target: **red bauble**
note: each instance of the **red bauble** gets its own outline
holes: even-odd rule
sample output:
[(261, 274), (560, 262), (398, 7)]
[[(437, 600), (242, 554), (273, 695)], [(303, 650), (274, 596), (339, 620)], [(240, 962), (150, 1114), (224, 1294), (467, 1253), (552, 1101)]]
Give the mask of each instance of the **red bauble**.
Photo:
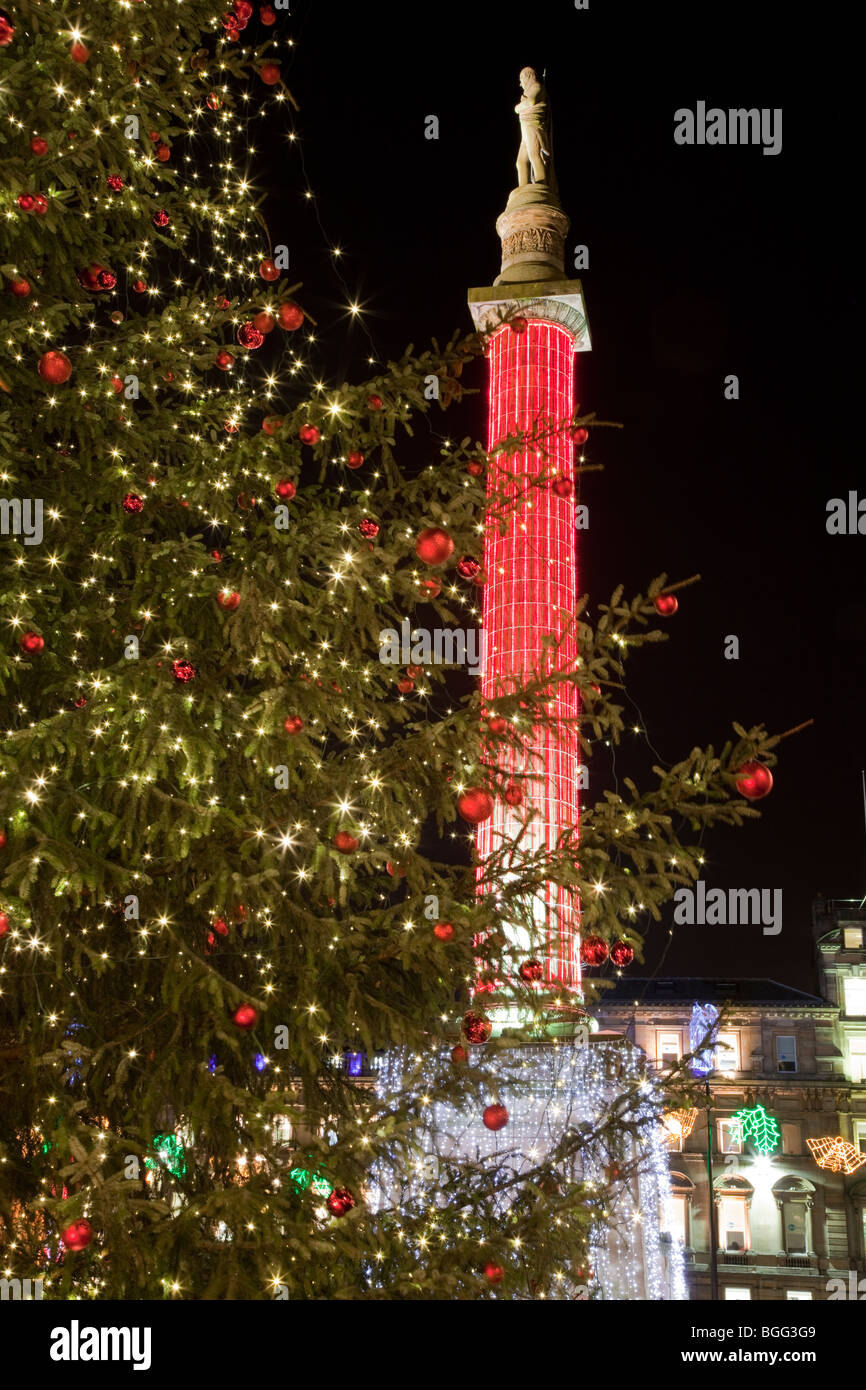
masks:
[(374, 539), (378, 534), (380, 529), (378, 524), (370, 518), (365, 518), (358, 524), (359, 533), (367, 539)]
[(304, 424), (299, 431), (299, 437), (302, 443), (312, 446), (319, 442), (321, 435), (319, 429), (315, 426), (311, 424)]
[(671, 594), (660, 594), (654, 600), (654, 606), (657, 612), (662, 616), (669, 617), (676, 613), (678, 609), (678, 601), (675, 595)]
[(277, 321), (280, 327), (287, 331), (293, 331), (299, 328), (304, 322), (304, 313), (296, 303), (289, 301), (280, 305), (277, 312)]
[(430, 598), (438, 597), (441, 592), (441, 582), (435, 578), (420, 580), (420, 587), (425, 590)]
[(234, 1024), (241, 1029), (249, 1029), (255, 1026), (258, 1020), (258, 1012), (251, 1004), (242, 1004), (235, 1011), (232, 1017)]
[(528, 325), (526, 318), (520, 316), (513, 318), (510, 322), (510, 326), (513, 333), (521, 335), (526, 332)]
[(110, 379), (110, 383), (112, 387), (114, 394), (120, 394), (124, 388), (124, 382), (119, 376), (113, 375)]
[(423, 666), (410, 665), (406, 667), (406, 672), (407, 676), (413, 679), (422, 674), (424, 669)]
[(223, 590), (218, 593), (217, 598), (218, 603), (225, 611), (234, 611), (240, 606), (241, 600), (241, 594), (237, 591)]
[(488, 1262), (485, 1266), (485, 1276), (489, 1284), (494, 1285), (498, 1285), (504, 1280), (505, 1274), (504, 1268), (494, 1262)]
[(281, 428), (283, 423), (282, 418), (274, 416), (264, 418), (262, 425), (262, 430), (271, 437)]
[(508, 1113), (505, 1106), (497, 1103), (489, 1105), (483, 1110), (482, 1120), (485, 1127), (494, 1132), (503, 1129), (508, 1122)]
[(44, 650), (45, 644), (44, 638), (40, 635), (31, 631), (27, 631), (22, 636), (19, 643), (21, 650), (27, 654), (40, 654)]
[(582, 427), (577, 427), (572, 432), (572, 437), (576, 445), (581, 446), (588, 440), (588, 431)]
[(101, 269), (97, 275), (97, 281), (98, 285), (101, 290), (110, 290), (116, 287), (117, 279), (115, 273), (107, 269)]
[(220, 109), (221, 105), (221, 99), (214, 93), (210, 93), (206, 99), (206, 103), (210, 110), (216, 111)]
[(266, 311), (260, 311), (254, 317), (252, 321), (254, 328), (263, 335), (266, 335), (273, 331), (276, 326), (276, 320), (270, 312)]
[(217, 353), (215, 360), (216, 366), (222, 370), (226, 371), (231, 369), (234, 365), (235, 360), (232, 354), (225, 350), (222, 350)]
[(0, 47), (5, 47), (12, 43), (15, 32), (15, 28), (8, 16), (4, 14), (0, 14)]
[(360, 468), (364, 462), (364, 454), (359, 451), (351, 451), (347, 458), (347, 467), (354, 469)]
[(170, 147), (164, 144), (158, 144), (156, 151), (156, 157), (161, 162), (169, 162), (171, 155)]
[(140, 513), (144, 507), (144, 500), (139, 494), (129, 493), (123, 497), (122, 502), (123, 509), (129, 513)]
[(612, 944), (610, 948), (610, 959), (613, 965), (620, 968), (628, 966), (634, 959), (634, 950), (626, 941), (617, 941)]
[(471, 460), (467, 463), (466, 472), (473, 476), (481, 476), (484, 470), (483, 466), (478, 460)]
[(407, 694), (414, 690), (414, 681), (408, 677), (404, 677), (397, 681), (397, 689), (402, 694)]
[(124, 186), (123, 178), (119, 175), (115, 174), (107, 177), (107, 185), (110, 191), (114, 192), (118, 192), (122, 190)]
[(86, 45), (79, 41), (75, 41), (70, 48), (70, 56), (74, 62), (83, 64), (90, 60), (90, 52)]
[(437, 566), (445, 563), (454, 552), (454, 543), (450, 535), (446, 530), (435, 527), (430, 527), (422, 531), (417, 538), (415, 549), (417, 555), (424, 563)]
[(271, 258), (265, 258), (260, 262), (259, 269), (259, 274), (266, 282), (274, 282), (280, 278), (281, 272), (274, 262)]
[(276, 13), (270, 5), (261, 5), (259, 12), (259, 18), (261, 23), (269, 27), (275, 24), (276, 20)]
[(523, 962), (519, 968), (519, 973), (521, 980), (525, 983), (534, 983), (540, 980), (543, 976), (543, 966), (541, 961), (533, 958)]
[(335, 834), (333, 844), (340, 853), (349, 854), (356, 852), (359, 847), (359, 840), (346, 831), (339, 831)]
[(473, 579), (479, 574), (481, 567), (479, 562), (472, 557), (464, 556), (458, 561), (457, 568), (459, 574), (464, 578)]
[(0, 851), (6, 847), (8, 840), (7, 833), (4, 829), (0, 829)]
[(216, 917), (212, 923), (214, 931), (221, 936), (227, 936), (229, 933), (229, 928), (227, 923), (223, 917)]
[(172, 673), (175, 679), (181, 683), (187, 683), (195, 679), (196, 675), (196, 669), (192, 663), (184, 659), (176, 659), (172, 664)]
[(328, 1209), (332, 1215), (339, 1218), (345, 1215), (355, 1207), (356, 1199), (348, 1188), (337, 1187), (332, 1190), (327, 1199), (326, 1204)]
[(29, 212), (33, 211), (34, 205), (34, 195), (25, 193), (18, 196), (16, 200), (19, 209), (25, 212)]
[(509, 783), (505, 790), (503, 798), (507, 804), (514, 807), (522, 804), (523, 800), (523, 792), (519, 785), (513, 783)]
[(367, 402), (370, 409), (374, 411), (378, 411), (382, 409), (384, 404), (383, 400), (379, 395), (374, 393), (368, 396)]
[(495, 716), (488, 719), (488, 727), (491, 733), (498, 736), (503, 735), (508, 731), (508, 723), (503, 717)]
[(773, 787), (773, 778), (769, 768), (757, 761), (752, 760), (744, 764), (738, 771), (736, 775), (736, 781), (737, 789), (742, 796), (751, 801), (760, 799), (769, 794)]
[(143, 279), (139, 278), (132, 282), (131, 288), (135, 293), (140, 294), (145, 293), (148, 287), (146, 281)]
[(66, 354), (60, 351), (52, 350), (43, 354), (38, 363), (38, 372), (43, 379), (54, 385), (64, 384), (72, 375), (72, 363)]
[(492, 1023), (483, 1015), (470, 1011), (463, 1016), (463, 1032), (469, 1044), (478, 1045), (485, 1043), (489, 1038), (492, 1032)]
[(233, 7), (234, 12), (239, 22), (246, 24), (253, 15), (253, 6), (250, 0), (234, 0)]
[(152, 217), (153, 225), (160, 229), (166, 228), (170, 223), (170, 218), (167, 212), (160, 210)]
[(468, 1053), (462, 1045), (458, 1044), (451, 1049), (450, 1056), (452, 1063), (456, 1065), (464, 1063), (468, 1060)]
[(278, 65), (274, 63), (268, 62), (263, 64), (259, 71), (259, 75), (262, 81), (267, 85), (276, 85), (280, 80), (280, 69)]
[(434, 935), (440, 940), (445, 941), (449, 941), (453, 938), (454, 932), (454, 928), (452, 924), (448, 922), (439, 922), (434, 927)]
[(479, 824), (489, 819), (493, 813), (494, 803), (492, 795), (483, 788), (471, 787), (460, 795), (457, 802), (457, 809), (460, 815), (468, 822), (473, 825)]
[(31, 287), (30, 282), (23, 278), (15, 278), (9, 281), (9, 291), (13, 296), (21, 298), (27, 297), (31, 292)]
[(275, 492), (281, 499), (290, 500), (296, 495), (296, 485), (290, 480), (286, 479), (279, 482), (275, 485)]
[(252, 321), (247, 321), (240, 325), (236, 334), (238, 343), (243, 347), (250, 350), (255, 350), (261, 347), (264, 341), (264, 334), (258, 329), (257, 329)]
[(9, 924), (9, 920), (8, 915), (4, 912), (0, 911), (0, 939), (8, 932)]
[(293, 715), (287, 717), (284, 721), (284, 727), (287, 732), (293, 736), (300, 732), (304, 725), (304, 720), (299, 716)]
[(580, 953), (582, 962), (588, 966), (597, 966), (601, 964), (607, 959), (609, 952), (608, 944), (603, 938), (596, 936), (587, 936), (581, 946)]
[(48, 199), (41, 193), (36, 193), (33, 197), (33, 214), (39, 216), (43, 215), (47, 212), (48, 206)]
[(62, 1231), (61, 1239), (67, 1250), (75, 1252), (85, 1249), (92, 1241), (94, 1237), (94, 1231), (90, 1222), (83, 1218), (73, 1222)]
[(568, 498), (573, 494), (574, 488), (574, 484), (569, 478), (562, 476), (557, 476), (552, 483), (552, 489), (560, 498)]

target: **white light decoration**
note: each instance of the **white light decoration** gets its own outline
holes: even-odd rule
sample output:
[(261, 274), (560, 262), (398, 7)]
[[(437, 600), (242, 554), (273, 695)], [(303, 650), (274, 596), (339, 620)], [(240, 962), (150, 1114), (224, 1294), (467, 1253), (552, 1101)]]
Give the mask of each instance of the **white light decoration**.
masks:
[[(664, 1100), (657, 1086), (646, 1077), (644, 1054), (627, 1040), (567, 1041), (497, 1047), (494, 1060), (485, 1049), (472, 1049), (467, 1071), (467, 1097), (462, 1107), (425, 1097), (449, 1064), (446, 1052), (407, 1057), (392, 1052), (384, 1062), (377, 1081), (380, 1099), (418, 1097), (416, 1139), (420, 1155), (412, 1177), (397, 1184), (396, 1170), (379, 1170), (368, 1198), (376, 1211), (421, 1201), (433, 1207), (446, 1201), (438, 1186), (439, 1165), (503, 1166), (518, 1174), (537, 1169), (569, 1133), (583, 1133), (584, 1144), (568, 1165), (552, 1164), (561, 1181), (595, 1184), (606, 1197), (606, 1219), (595, 1227), (590, 1240), (593, 1276), (586, 1280), (589, 1298), (609, 1300), (682, 1300), (687, 1298), (682, 1247), (669, 1233), (675, 1229), (663, 1123)], [(495, 1098), (507, 1107), (508, 1123), (495, 1133), (483, 1127), (482, 1106)], [(488, 1082), (495, 1069), (496, 1087), (481, 1104), (472, 1094), (473, 1074)], [(612, 1136), (598, 1133), (615, 1105), (628, 1130), (618, 1123)], [(510, 1187), (500, 1200), (503, 1213), (517, 1191)], [(563, 1284), (562, 1299), (575, 1298), (574, 1285)]]

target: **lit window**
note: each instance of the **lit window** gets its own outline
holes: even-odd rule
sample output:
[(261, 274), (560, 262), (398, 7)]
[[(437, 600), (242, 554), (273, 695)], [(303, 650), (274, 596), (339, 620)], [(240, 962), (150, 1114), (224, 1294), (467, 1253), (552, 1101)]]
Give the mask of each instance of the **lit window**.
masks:
[(849, 1062), (849, 1072), (853, 1080), (857, 1082), (866, 1082), (866, 1037), (855, 1037), (848, 1040)]
[(843, 930), (843, 946), (845, 950), (860, 950), (863, 946), (863, 931), (862, 927), (845, 927)]
[(861, 1153), (866, 1153), (866, 1121), (855, 1121), (855, 1130), (854, 1141), (856, 1145)]
[(663, 1066), (673, 1066), (681, 1059), (681, 1033), (675, 1033), (659, 1033), (658, 1038), (659, 1058)]
[(802, 1153), (802, 1142), (801, 1125), (794, 1123), (783, 1123), (781, 1127), (782, 1135), (782, 1152), (786, 1154), (798, 1155)]
[(750, 1288), (729, 1286), (725, 1286), (724, 1291), (724, 1301), (751, 1301), (751, 1293)]
[(787, 1301), (811, 1301), (813, 1296), (811, 1292), (798, 1290), (787, 1290), (785, 1296)]
[(722, 1153), (738, 1154), (743, 1152), (741, 1124), (739, 1120), (731, 1118), (718, 1120), (719, 1146)]
[(746, 1252), (749, 1246), (748, 1218), (746, 1200), (744, 1196), (723, 1195), (719, 1201), (719, 1217), (720, 1237), (723, 1250), (730, 1252)]
[(777, 1035), (775, 1041), (777, 1072), (796, 1072), (797, 1068), (796, 1045), (796, 1038), (792, 1035)]
[(844, 1000), (845, 1013), (850, 1016), (866, 1016), (866, 977), (848, 977), (843, 980)]
[(686, 1197), (674, 1195), (670, 1200), (668, 1212), (669, 1233), (675, 1241), (684, 1246), (687, 1244), (688, 1230), (688, 1205)]
[(718, 1033), (715, 1054), (715, 1068), (720, 1071), (734, 1071), (739, 1070), (739, 1060), (738, 1037), (733, 1033)]

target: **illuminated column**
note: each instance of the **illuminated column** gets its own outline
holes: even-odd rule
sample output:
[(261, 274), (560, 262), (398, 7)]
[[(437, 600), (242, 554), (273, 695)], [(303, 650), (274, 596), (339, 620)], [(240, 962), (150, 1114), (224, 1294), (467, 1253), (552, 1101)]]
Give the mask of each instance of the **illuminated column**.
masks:
[[(488, 451), (511, 434), (534, 434), (524, 449), (502, 456), (501, 469), (490, 468), (488, 498), (516, 499), (539, 474), (558, 481), (534, 488), (508, 519), (504, 534), (490, 525), (485, 537), (483, 622), (487, 646), (481, 687), (486, 709), (495, 709), (496, 694), (542, 673), (574, 666), (577, 656), (575, 620), (578, 592), (574, 487), (574, 444), (566, 426), (575, 409), (574, 357), (590, 347), (581, 284), (563, 279), (562, 246), (568, 223), (554, 193), (541, 184), (515, 190), (497, 224), (503, 244), (503, 269), (496, 286), (469, 291), (469, 304), (477, 329), (489, 336)], [(561, 682), (551, 687), (548, 710), (558, 727), (537, 727), (528, 734), (522, 754), (504, 753), (503, 771), (514, 773), (525, 795), (518, 812), (498, 799), (492, 818), (477, 828), (477, 847), (482, 861), (504, 841), (515, 836), (527, 812), (532, 816), (526, 848), (555, 850), (565, 831), (577, 838), (579, 749), (577, 737), (578, 695), (572, 683)], [(566, 891), (548, 883), (533, 905), (534, 940), (513, 926), (510, 944), (542, 961), (546, 984), (579, 990), (579, 903)], [(552, 637), (560, 644), (554, 651), (545, 639)], [(544, 260), (531, 248), (546, 247)]]

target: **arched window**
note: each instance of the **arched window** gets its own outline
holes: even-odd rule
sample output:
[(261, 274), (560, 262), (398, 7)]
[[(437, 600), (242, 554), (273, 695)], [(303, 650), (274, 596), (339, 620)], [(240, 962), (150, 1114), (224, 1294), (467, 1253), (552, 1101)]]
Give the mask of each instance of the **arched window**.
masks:
[(782, 1238), (782, 1252), (785, 1257), (807, 1261), (811, 1244), (811, 1221), (810, 1214), (813, 1204), (815, 1188), (807, 1179), (794, 1175), (786, 1175), (775, 1183), (772, 1190), (780, 1214)]
[(668, 1230), (673, 1239), (678, 1242), (685, 1248), (690, 1246), (690, 1204), (696, 1187), (687, 1175), (672, 1171), (670, 1175), (671, 1197), (666, 1211), (662, 1213), (662, 1228)]
[(751, 1241), (749, 1218), (749, 1211), (754, 1191), (751, 1184), (742, 1176), (727, 1173), (716, 1178), (714, 1182), (714, 1199), (718, 1208), (718, 1228), (720, 1248), (726, 1252), (742, 1254), (749, 1250)]

